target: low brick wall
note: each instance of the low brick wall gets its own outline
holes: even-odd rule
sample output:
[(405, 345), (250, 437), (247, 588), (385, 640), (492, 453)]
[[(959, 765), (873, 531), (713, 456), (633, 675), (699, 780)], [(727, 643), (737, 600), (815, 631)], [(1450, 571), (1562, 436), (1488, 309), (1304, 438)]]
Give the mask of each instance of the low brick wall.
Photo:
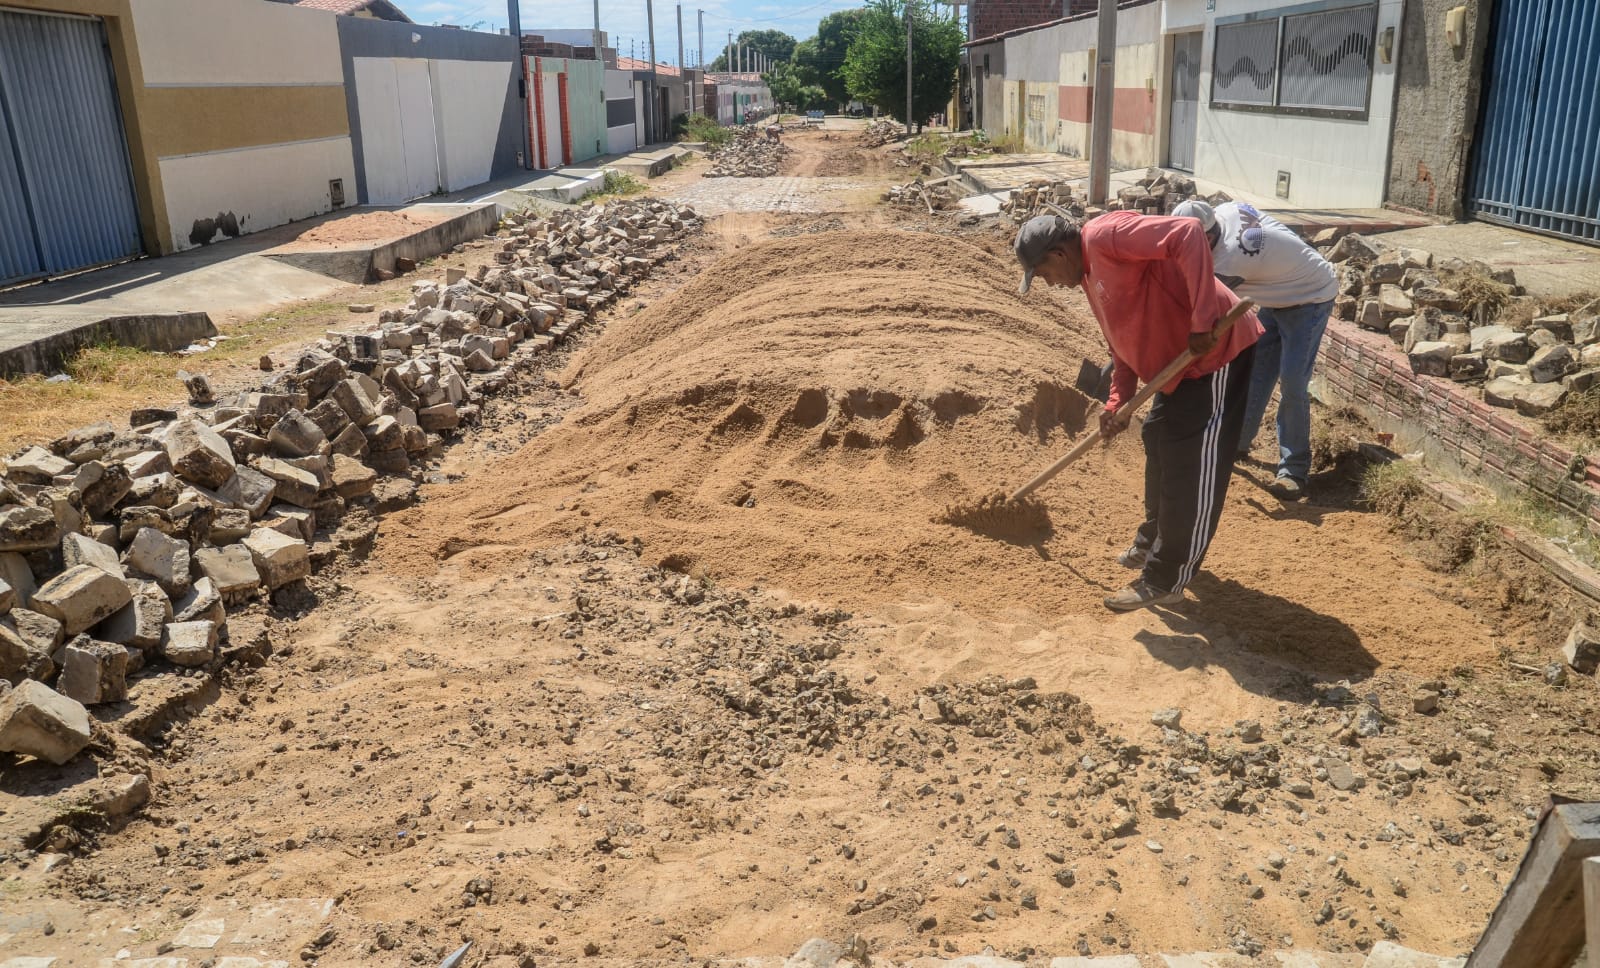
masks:
[(1432, 460), (1449, 462), (1463, 475), (1510, 499), (1536, 495), (1586, 524), (1590, 530), (1600, 532), (1600, 462), (1543, 438), (1535, 422), (1483, 402), (1476, 387), (1459, 385), (1444, 379), (1413, 374), (1407, 360), (1388, 338), (1334, 318), (1329, 324), (1314, 377), (1314, 392), (1327, 403), (1350, 406), (1381, 431), (1395, 434), (1397, 449), (1407, 452), (1421, 450)]

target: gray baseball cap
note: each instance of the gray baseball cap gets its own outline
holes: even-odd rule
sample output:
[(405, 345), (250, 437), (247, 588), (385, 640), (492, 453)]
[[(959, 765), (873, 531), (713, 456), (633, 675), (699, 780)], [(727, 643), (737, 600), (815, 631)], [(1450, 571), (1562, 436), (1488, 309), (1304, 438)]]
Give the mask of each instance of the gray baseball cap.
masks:
[(1014, 243), (1014, 251), (1023, 268), (1023, 277), (1018, 293), (1028, 293), (1035, 270), (1051, 250), (1077, 234), (1077, 226), (1065, 218), (1055, 215), (1039, 215), (1024, 223), (1017, 233)]

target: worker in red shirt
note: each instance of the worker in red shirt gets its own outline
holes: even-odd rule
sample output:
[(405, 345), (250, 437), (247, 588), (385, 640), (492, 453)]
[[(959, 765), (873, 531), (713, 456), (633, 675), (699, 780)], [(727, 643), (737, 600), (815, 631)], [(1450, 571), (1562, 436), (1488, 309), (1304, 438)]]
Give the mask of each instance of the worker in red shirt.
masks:
[(1188, 349), (1199, 356), (1177, 379), (1157, 392), (1141, 433), (1146, 454), (1145, 520), (1118, 563), (1141, 572), (1139, 578), (1104, 602), (1116, 612), (1179, 603), (1202, 562), (1220, 519), (1247, 403), (1254, 345), (1263, 330), (1253, 313), (1241, 318), (1219, 341), (1211, 331), (1238, 299), (1214, 277), (1210, 244), (1197, 220), (1112, 212), (1083, 224), (1054, 215), (1038, 216), (1023, 225), (1013, 245), (1024, 270), (1021, 292), (1027, 292), (1035, 276), (1050, 285), (1082, 288), (1113, 355), (1112, 386), (1098, 425), (1106, 441), (1126, 427), (1130, 414), (1117, 417), (1117, 408), (1135, 394), (1139, 380), (1149, 380)]

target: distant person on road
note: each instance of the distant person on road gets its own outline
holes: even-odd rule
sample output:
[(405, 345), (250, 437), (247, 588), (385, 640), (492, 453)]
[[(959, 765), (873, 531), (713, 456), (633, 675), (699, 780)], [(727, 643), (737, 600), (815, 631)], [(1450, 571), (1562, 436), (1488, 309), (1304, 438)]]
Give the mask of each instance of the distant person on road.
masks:
[(1281, 390), (1276, 426), (1279, 451), (1277, 474), (1271, 489), (1281, 498), (1292, 501), (1304, 496), (1311, 467), (1309, 378), (1339, 289), (1335, 268), (1289, 228), (1245, 203), (1229, 202), (1213, 207), (1201, 200), (1178, 204), (1172, 215), (1198, 219), (1211, 244), (1216, 276), (1241, 297), (1253, 299), (1261, 308), (1259, 314), (1264, 333), (1258, 346), (1238, 456), (1246, 458), (1276, 386)]
[(777, 124), (768, 124), (765, 129), (765, 136), (768, 141), (777, 143), (781, 143), (782, 127)]
[(1245, 315), (1219, 341), (1211, 331), (1238, 299), (1215, 278), (1211, 252), (1203, 231), (1193, 220), (1111, 212), (1083, 225), (1055, 215), (1036, 216), (1022, 226), (1013, 245), (1024, 272), (1021, 291), (1027, 292), (1035, 276), (1052, 286), (1081, 287), (1114, 357), (1111, 389), (1098, 423), (1107, 441), (1125, 428), (1129, 415), (1117, 416), (1117, 409), (1134, 395), (1140, 380), (1148, 381), (1188, 349), (1200, 357), (1175, 380), (1157, 392), (1141, 433), (1145, 452), (1145, 519), (1118, 563), (1141, 573), (1129, 586), (1104, 600), (1114, 612), (1182, 602), (1184, 589), (1198, 571), (1220, 520), (1244, 416), (1255, 344), (1262, 330), (1252, 314)]

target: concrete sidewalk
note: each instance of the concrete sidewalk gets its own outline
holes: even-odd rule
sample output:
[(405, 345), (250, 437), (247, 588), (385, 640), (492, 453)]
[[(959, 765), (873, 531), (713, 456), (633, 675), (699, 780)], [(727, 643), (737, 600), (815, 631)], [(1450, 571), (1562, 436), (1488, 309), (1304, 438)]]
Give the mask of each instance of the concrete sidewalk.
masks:
[[(162, 257), (137, 260), (0, 292), (0, 376), (49, 371), (80, 349), (106, 340), (158, 351), (172, 351), (216, 332), (214, 321), (251, 317), (286, 302), (322, 297), (349, 283), (366, 281), (378, 269), (393, 270), (397, 258), (421, 261), (493, 230), (501, 210), (490, 204), (442, 204), (429, 202), (401, 208), (357, 207)], [(351, 217), (380, 211), (426, 214), (433, 223), (402, 235), (321, 246), (295, 242), (307, 233)]]

